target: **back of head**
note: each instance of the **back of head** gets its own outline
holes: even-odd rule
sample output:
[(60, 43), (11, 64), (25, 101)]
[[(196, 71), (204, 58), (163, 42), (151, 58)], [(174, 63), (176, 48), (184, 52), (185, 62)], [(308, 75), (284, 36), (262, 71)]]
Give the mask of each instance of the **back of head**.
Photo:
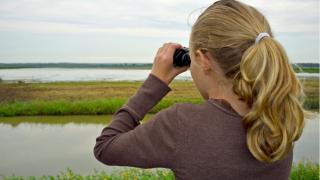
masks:
[[(190, 39), (190, 50), (194, 52), (198, 49), (203, 49), (209, 52), (215, 59), (227, 78), (232, 78), (234, 83), (233, 88), (234, 93), (238, 95), (240, 100), (246, 102), (251, 109), (249, 113), (245, 115), (242, 122), (247, 132), (247, 145), (249, 150), (256, 159), (262, 162), (274, 162), (283, 159), (292, 149), (295, 141), (299, 139), (302, 133), (305, 124), (304, 117), (310, 114), (302, 108), (305, 97), (302, 86), (289, 62), (285, 49), (282, 46), (274, 37), (268, 22), (264, 16), (254, 8), (250, 6), (235, 0), (221, 0), (208, 7), (198, 18), (192, 28)], [(271, 36), (262, 38), (258, 43), (255, 43), (256, 37), (262, 32), (266, 32)]]

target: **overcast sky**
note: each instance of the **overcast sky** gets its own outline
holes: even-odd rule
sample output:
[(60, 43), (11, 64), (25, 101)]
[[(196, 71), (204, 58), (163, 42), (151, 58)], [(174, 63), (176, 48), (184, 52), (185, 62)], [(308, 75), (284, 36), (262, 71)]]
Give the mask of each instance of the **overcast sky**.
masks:
[[(19, 62), (99, 62), (103, 63), (126, 62), (153, 62), (153, 58), (158, 48), (165, 42), (178, 42), (187, 47), (191, 25), (202, 10), (216, 1), (202, 0), (138, 0), (132, 1), (126, 0), (26, 0), (0, 0), (0, 62), (4, 63)], [(242, 0), (257, 8), (267, 17), (276, 38), (286, 49), (291, 62), (319, 62), (319, 4), (318, 0)]]

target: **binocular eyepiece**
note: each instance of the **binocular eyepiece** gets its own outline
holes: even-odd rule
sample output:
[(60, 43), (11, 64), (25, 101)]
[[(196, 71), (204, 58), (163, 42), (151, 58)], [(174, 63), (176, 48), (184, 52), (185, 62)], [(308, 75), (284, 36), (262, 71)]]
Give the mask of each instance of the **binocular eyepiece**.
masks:
[(184, 47), (180, 49), (178, 49), (176, 50), (173, 57), (173, 63), (174, 67), (177, 67), (190, 66), (191, 61), (190, 59), (189, 52), (189, 48), (185, 47)]

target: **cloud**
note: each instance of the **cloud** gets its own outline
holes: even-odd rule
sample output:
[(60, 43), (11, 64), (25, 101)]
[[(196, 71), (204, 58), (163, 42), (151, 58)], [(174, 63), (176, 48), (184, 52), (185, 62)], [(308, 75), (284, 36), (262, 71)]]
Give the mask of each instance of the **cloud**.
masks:
[(106, 33), (110, 35), (132, 36), (145, 37), (182, 37), (187, 38), (190, 32), (186, 30), (173, 29), (165, 28), (141, 27), (105, 27), (102, 25), (79, 23), (54, 22), (42, 21), (20, 20), (0, 20), (0, 29), (7, 32), (12, 31), (18, 32), (22, 30), (27, 32), (44, 33), (64, 33), (79, 34), (98, 33), (102, 33), (100, 34)]
[[(29, 31), (41, 32), (45, 31), (49, 32), (80, 33), (95, 32), (114, 33), (119, 32), (119, 34), (128, 33), (132, 30), (132, 35), (151, 35), (151, 33), (157, 33), (152, 36), (162, 36), (168, 34), (187, 34), (190, 28), (188, 25), (188, 16), (195, 10), (194, 14), (199, 15), (204, 8), (197, 11), (198, 8), (210, 6), (209, 5), (214, 2), (205, 0), (206, 1), (180, 0), (175, 1), (165, 0), (155, 1), (139, 0), (135, 1), (123, 0), (112, 1), (100, 0), (93, 0), (89, 1), (81, 0), (57, 0), (53, 1), (47, 0), (0, 0), (0, 25), (2, 30)], [(318, 25), (318, 2), (311, 0), (302, 1), (290, 0), (275, 1), (277, 0), (260, 1), (246, 0), (244, 2), (253, 6), (265, 14), (271, 25), (273, 30), (277, 33), (295, 32), (296, 33), (316, 33)]]
[[(78, 59), (84, 57), (88, 59), (104, 58), (108, 57), (125, 59), (136, 58), (153, 59), (154, 50), (165, 41), (173, 40), (187, 45), (189, 35), (192, 24), (204, 9), (216, 1), (209, 0), (159, 0), (155, 1), (143, 0), (53, 0), (0, 0), (0, 37), (3, 41), (0, 45), (0, 62), (18, 58), (23, 59), (27, 57), (31, 59), (52, 58)], [(276, 37), (283, 42), (291, 57), (298, 61), (302, 59), (318, 59), (319, 21), (319, 0), (244, 0), (242, 1), (256, 8), (266, 16)], [(301, 47), (301, 44), (309, 45)]]

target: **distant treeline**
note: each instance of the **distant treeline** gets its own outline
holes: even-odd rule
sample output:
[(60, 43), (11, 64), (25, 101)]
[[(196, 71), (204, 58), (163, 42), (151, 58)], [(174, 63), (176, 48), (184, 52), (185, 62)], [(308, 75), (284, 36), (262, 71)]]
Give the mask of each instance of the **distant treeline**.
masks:
[(296, 64), (302, 67), (308, 67), (319, 68), (320, 63), (319, 65), (319, 63), (293, 63)]
[[(22, 68), (118, 68), (137, 69), (151, 69), (152, 65), (152, 63), (0, 63), (0, 69)], [(319, 68), (319, 63), (294, 63), (303, 68), (310, 68), (314, 69), (315, 68)], [(296, 68), (296, 66), (292, 64), (293, 67)]]

